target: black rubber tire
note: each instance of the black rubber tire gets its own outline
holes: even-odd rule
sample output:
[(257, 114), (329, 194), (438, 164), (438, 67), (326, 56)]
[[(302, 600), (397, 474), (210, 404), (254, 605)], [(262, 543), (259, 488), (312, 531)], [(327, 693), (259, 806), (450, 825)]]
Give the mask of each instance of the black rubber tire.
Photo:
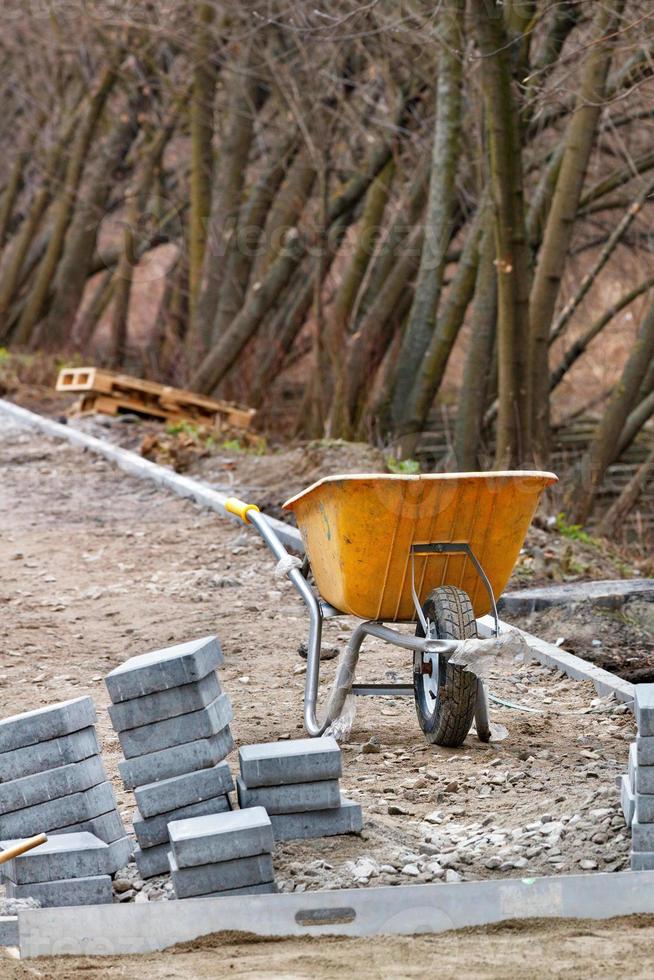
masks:
[[(477, 693), (477, 677), (458, 666), (451, 666), (444, 655), (440, 655), (437, 695), (435, 699), (425, 689), (422, 675), (414, 671), (414, 689), (416, 710), (420, 726), (428, 741), (434, 744), (447, 747), (458, 747), (463, 743), (470, 730), (474, 717)], [(461, 639), (477, 636), (477, 626), (471, 602), (466, 592), (453, 586), (442, 586), (432, 591), (422, 607), (425, 617), (433, 627), (435, 637), (443, 639)], [(425, 636), (422, 626), (419, 622), (416, 629), (416, 636)]]

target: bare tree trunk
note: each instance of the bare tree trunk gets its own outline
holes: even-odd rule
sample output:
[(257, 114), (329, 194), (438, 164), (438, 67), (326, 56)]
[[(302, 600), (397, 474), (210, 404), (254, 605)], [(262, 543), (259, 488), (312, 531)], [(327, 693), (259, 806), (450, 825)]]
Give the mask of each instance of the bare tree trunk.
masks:
[(110, 194), (113, 188), (107, 177), (123, 160), (136, 133), (136, 106), (127, 115), (119, 118), (117, 124), (107, 138), (96, 163), (87, 188), (81, 192), (77, 208), (66, 237), (65, 247), (56, 275), (54, 294), (46, 319), (42, 321), (38, 330), (40, 345), (54, 351), (70, 341), (72, 329), (87, 281), (96, 245), (99, 230)]
[(112, 64), (104, 70), (90, 98), (87, 113), (79, 128), (69, 160), (64, 180), (65, 184), (55, 209), (52, 232), (45, 255), (41, 263), (28, 299), (19, 321), (14, 339), (16, 344), (27, 344), (44, 311), (45, 305), (64, 245), (64, 240), (74, 209), (79, 186), (87, 160), (89, 149), (110, 92), (116, 80), (116, 64)]
[(361, 219), (358, 237), (353, 253), (335, 296), (326, 326), (326, 346), (329, 353), (334, 380), (334, 388), (328, 425), (328, 435), (332, 434), (335, 420), (341, 416), (341, 404), (344, 392), (345, 351), (350, 324), (350, 318), (379, 234), (384, 213), (388, 200), (390, 187), (395, 171), (395, 165), (392, 157), (370, 187)]
[(640, 389), (654, 356), (654, 306), (652, 304), (643, 322), (636, 342), (626, 363), (620, 380), (615, 388), (589, 447), (582, 460), (579, 484), (568, 496), (567, 502), (574, 520), (581, 524), (586, 523), (591, 512), (596, 494), (603, 479), (607, 468), (615, 456), (625, 424), (638, 399)]
[(647, 484), (654, 475), (654, 449), (653, 447), (648, 456), (622, 491), (618, 498), (607, 511), (599, 526), (600, 533), (610, 536), (614, 536), (616, 528), (620, 528), (637, 503), (640, 496)]
[(625, 0), (608, 0), (598, 6), (593, 31), (594, 42), (588, 50), (583, 67), (577, 104), (566, 131), (564, 152), (546, 225), (530, 298), (530, 370), (532, 395), (532, 436), (536, 458), (540, 465), (546, 465), (549, 457), (550, 442), (549, 395), (549, 336), (583, 186), (605, 94), (606, 81), (613, 51), (614, 32), (621, 16)]
[(474, 293), (470, 343), (466, 359), (457, 409), (454, 438), (454, 450), (457, 467), (460, 471), (477, 471), (479, 464), (479, 451), (484, 413), (489, 386), (488, 380), (493, 360), (497, 306), (497, 280), (495, 268), (495, 241), (491, 223), (487, 222), (480, 248), (480, 256)]
[(340, 418), (334, 425), (334, 434), (342, 438), (350, 438), (358, 426), (369, 381), (374, 374), (393, 336), (397, 306), (406, 287), (418, 268), (422, 246), (423, 231), (422, 227), (414, 227), (405, 248), (385, 282), (376, 299), (370, 306), (352, 338), (348, 347), (344, 380), (344, 392), (338, 403)]
[(213, 165), (213, 131), (214, 103), (218, 71), (213, 59), (211, 28), (214, 18), (214, 5), (208, 2), (198, 4), (194, 59), (192, 93), (190, 104), (190, 125), (191, 169), (189, 183), (190, 213), (188, 231), (189, 287), (190, 317), (191, 323), (196, 325), (196, 307), (203, 267), (207, 228), (211, 207), (211, 185)]
[(550, 392), (558, 386), (570, 369), (593, 341), (616, 315), (628, 306), (637, 298), (654, 287), (654, 276), (650, 276), (646, 280), (627, 292), (617, 301), (608, 308), (604, 312), (581, 336), (577, 338), (563, 356), (559, 366), (550, 374)]
[(246, 53), (238, 70), (231, 81), (231, 96), (227, 116), (226, 131), (212, 182), (212, 200), (209, 224), (204, 251), (203, 269), (196, 308), (196, 321), (193, 327), (193, 334), (205, 349), (210, 346), (224, 273), (233, 246), (253, 136), (255, 117), (265, 97), (265, 92), (254, 70), (254, 53), (251, 48)]
[(100, 320), (112, 300), (116, 286), (116, 278), (115, 269), (110, 269), (103, 274), (87, 307), (79, 321), (74, 327), (73, 338), (75, 348), (84, 353), (90, 343)]
[(143, 152), (141, 168), (126, 199), (122, 251), (116, 271), (116, 284), (114, 292), (114, 303), (111, 326), (111, 337), (108, 358), (111, 367), (119, 367), (123, 362), (127, 347), (128, 317), (134, 271), (139, 261), (137, 237), (138, 227), (166, 147), (175, 129), (181, 108), (186, 99), (186, 94), (177, 98), (166, 121), (158, 130)]
[(483, 0), (473, 0), (471, 4), (482, 61), (482, 81), (488, 130), (490, 165), (490, 180), (494, 209), (495, 248), (498, 283), (498, 374), (499, 396), (495, 466), (502, 468), (516, 466), (530, 451), (529, 421), (531, 416), (531, 395), (527, 371), (528, 360), (527, 339), (529, 335), (529, 258), (525, 226), (522, 155), (517, 108), (512, 94), (507, 35), (502, 26), (502, 9), (497, 0), (490, 4)]
[[(297, 149), (297, 138), (295, 134), (289, 136), (285, 134), (281, 142), (272, 147), (270, 154), (271, 161), (254, 186), (243, 208), (236, 232), (236, 247), (231, 250), (224, 275), (215, 322), (215, 330), (218, 337), (222, 335), (242, 306), (256, 255), (260, 248), (266, 217), (288, 167), (289, 159)], [(291, 228), (299, 218), (299, 213), (290, 224)]]
[(486, 200), (482, 199), (477, 214), (471, 223), (463, 252), (457, 264), (452, 282), (449, 287), (428, 346), (409, 395), (404, 413), (403, 429), (399, 439), (402, 457), (410, 457), (413, 453), (419, 437), (444, 376), (452, 349), (462, 326), (469, 303), (473, 296), (479, 261), (479, 247), (487, 206)]
[(307, 147), (303, 146), (296, 155), (282, 184), (268, 212), (257, 254), (250, 274), (250, 285), (261, 280), (283, 247), (284, 237), (288, 230), (297, 225), (308, 201), (316, 178), (316, 168)]
[(465, 0), (443, 0), (439, 9), (440, 47), (438, 69), (436, 118), (423, 247), (412, 306), (392, 384), (391, 412), (394, 428), (400, 433), (406, 420), (407, 401), (434, 328), (443, 279), (446, 253), (452, 236), (455, 208), (455, 182), (459, 159), (459, 146), (462, 121), (463, 35)]
[(59, 174), (68, 149), (68, 145), (78, 121), (77, 113), (73, 112), (64, 125), (61, 135), (48, 157), (45, 165), (43, 182), (37, 191), (24, 219), (11, 246), (0, 282), (0, 339), (6, 338), (10, 324), (7, 317), (8, 312), (20, 282), (25, 262), (47, 208), (51, 200), (53, 186)]

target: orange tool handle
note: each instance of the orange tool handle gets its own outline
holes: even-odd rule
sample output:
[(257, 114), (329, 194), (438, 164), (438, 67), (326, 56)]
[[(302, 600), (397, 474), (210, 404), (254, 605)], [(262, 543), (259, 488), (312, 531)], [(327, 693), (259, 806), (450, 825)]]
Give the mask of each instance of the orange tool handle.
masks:
[(0, 853), (0, 864), (5, 863), (42, 844), (48, 841), (47, 835), (44, 833), (28, 838)]
[(249, 511), (254, 511), (259, 512), (259, 508), (256, 504), (247, 503), (235, 497), (229, 497), (225, 502), (225, 509), (230, 513), (240, 518), (245, 523), (250, 523), (248, 516), (247, 517)]

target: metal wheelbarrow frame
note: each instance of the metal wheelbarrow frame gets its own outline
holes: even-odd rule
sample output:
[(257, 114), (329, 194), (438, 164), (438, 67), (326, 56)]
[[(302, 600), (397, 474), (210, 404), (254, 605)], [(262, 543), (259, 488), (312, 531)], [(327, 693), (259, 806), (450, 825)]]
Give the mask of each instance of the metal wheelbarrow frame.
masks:
[[(416, 696), (415, 677), (424, 673), (438, 679), (439, 657), (446, 661), (460, 649), (463, 639), (437, 639), (425, 618), (415, 580), (416, 561), (422, 560), (424, 569), (428, 561), (449, 560), (452, 555), (467, 568), (468, 561), (479, 586), (475, 591), (476, 613), (491, 611), (495, 620), (496, 634), (498, 621), (496, 604), (497, 582), (492, 583), (469, 541), (445, 540), (410, 541), (399, 592), (393, 596), (394, 608), (403, 611), (402, 618), (391, 618), (396, 623), (418, 623), (424, 635), (411, 636), (387, 625), (383, 617), (365, 618), (355, 609), (339, 609), (323, 598), (319, 581), (315, 592), (308, 579), (312, 550), (308, 547), (304, 563), (292, 557), (267, 519), (256, 506), (231, 497), (225, 505), (228, 511), (256, 528), (303, 601), (309, 613), (309, 626), (304, 701), (304, 726), (310, 736), (321, 736), (340, 714), (345, 698), (332, 696), (323, 717), (318, 718), (318, 698), (323, 620), (346, 615), (355, 615), (362, 619), (351, 634), (345, 659), (339, 666), (344, 678), (343, 689), (357, 696)], [(413, 653), (414, 684), (390, 683), (386, 684), (354, 683), (354, 668), (365, 636), (371, 636)], [(501, 477), (538, 478), (535, 491), (530, 482), (531, 501), (522, 516), (518, 535), (521, 545), (542, 488), (556, 481), (554, 474), (496, 474)], [(488, 702), (482, 681), (478, 679), (474, 717), (478, 736), (486, 742), (490, 737)], [(334, 481), (345, 481), (345, 492), (350, 493), (354, 481), (378, 481), (398, 479), (375, 475), (358, 477), (334, 477), (316, 484), (284, 505), (287, 509), (295, 509), (296, 502)], [(306, 545), (308, 535), (300, 517), (296, 514)], [(464, 477), (487, 477), (493, 481), (494, 474), (465, 474)], [(419, 522), (414, 520), (413, 534), (419, 533)], [(403, 481), (417, 481), (419, 477), (399, 477)], [(412, 608), (407, 616), (407, 595)], [(390, 490), (396, 494), (400, 488), (394, 484)], [(324, 506), (319, 517), (325, 522)], [(425, 594), (423, 582), (419, 589)], [(439, 475), (431, 480), (444, 479)]]

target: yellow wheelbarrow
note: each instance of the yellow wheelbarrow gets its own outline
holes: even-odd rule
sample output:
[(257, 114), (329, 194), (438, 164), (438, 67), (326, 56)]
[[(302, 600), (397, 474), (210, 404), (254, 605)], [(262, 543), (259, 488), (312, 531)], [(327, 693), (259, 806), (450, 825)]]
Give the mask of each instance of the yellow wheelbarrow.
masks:
[[(509, 579), (543, 490), (558, 479), (552, 472), (518, 471), (410, 476), (398, 475), (348, 475), (327, 477), (285, 502), (284, 508), (294, 513), (305, 547), (306, 561), (291, 558), (271, 524), (256, 506), (230, 497), (225, 508), (259, 531), (308, 608), (310, 618), (304, 703), (304, 724), (309, 735), (320, 736), (340, 716), (347, 695), (413, 695), (420, 727), (430, 742), (448, 746), (461, 745), (475, 719), (478, 736), (486, 741), (490, 736), (487, 699), (481, 680), (472, 672), (449, 662), (464, 640), (477, 635), (477, 618), (492, 612), (498, 633), (496, 602)], [(364, 637), (373, 636), (413, 653), (413, 684), (354, 684), (354, 672)], [(352, 633), (329, 701), (319, 720), (317, 707), (323, 619), (345, 615), (363, 620)], [(415, 623), (415, 636), (392, 628), (386, 624)], [(312, 572), (315, 590), (308, 580)]]

